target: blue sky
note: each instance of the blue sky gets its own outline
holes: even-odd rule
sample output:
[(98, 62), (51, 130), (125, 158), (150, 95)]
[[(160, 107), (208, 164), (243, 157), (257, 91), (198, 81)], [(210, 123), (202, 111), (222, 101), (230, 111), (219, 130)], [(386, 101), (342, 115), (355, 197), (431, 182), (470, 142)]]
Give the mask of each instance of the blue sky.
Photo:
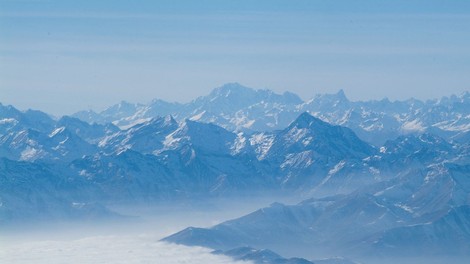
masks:
[(123, 99), (128, 101), (145, 103), (154, 98), (184, 102), (207, 93), (213, 88), (228, 82), (238, 82), (254, 88), (267, 88), (280, 92), (290, 90), (307, 99), (318, 93), (331, 93), (343, 88), (351, 100), (379, 99), (385, 97), (396, 99), (415, 97), (422, 99), (434, 98), (470, 90), (470, 1), (382, 1), (328, 1), (324, 0), (298, 1), (175, 1), (94, 1), (0, 0), (0, 103), (12, 104), (22, 109), (31, 108), (40, 109), (57, 115), (69, 114), (81, 109), (100, 110)]

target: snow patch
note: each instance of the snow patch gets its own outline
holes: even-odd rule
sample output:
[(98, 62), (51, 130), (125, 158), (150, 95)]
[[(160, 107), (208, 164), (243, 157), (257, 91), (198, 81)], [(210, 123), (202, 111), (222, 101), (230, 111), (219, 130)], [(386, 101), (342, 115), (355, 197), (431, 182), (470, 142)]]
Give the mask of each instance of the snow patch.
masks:
[(15, 125), (19, 123), (16, 119), (12, 118), (3, 118), (5, 119), (0, 119), (0, 125), (9, 124), (13, 124)]
[(250, 140), (250, 145), (254, 147), (257, 154), (257, 158), (260, 160), (264, 159), (266, 155), (271, 147), (274, 141), (274, 135), (270, 134), (262, 133), (258, 134), (254, 134), (254, 135), (250, 137), (249, 142)]
[(398, 203), (397, 203), (393, 205), (395, 205), (395, 206), (400, 208), (410, 213), (414, 213), (413, 209), (411, 207)]
[(338, 172), (345, 166), (346, 162), (344, 161), (340, 161), (339, 163), (335, 165), (332, 169), (330, 169), (327, 175), (327, 177), (325, 177), (319, 185), (323, 185), (330, 180), (331, 177)]
[(374, 167), (369, 167), (369, 171), (374, 175), (378, 175), (380, 174), (380, 170)]
[(423, 123), (417, 119), (414, 119), (416, 120), (404, 122), (401, 128), (401, 130), (405, 133), (424, 132), (425, 128), (423, 125)]
[(49, 134), (50, 139), (51, 138), (58, 134), (63, 132), (65, 129), (65, 127), (58, 127), (60, 128), (56, 128), (53, 132)]
[(310, 151), (302, 151), (304, 152), (296, 153), (292, 153), (287, 155), (284, 161), (280, 166), (283, 169), (288, 167), (299, 168), (305, 168), (313, 164), (315, 162), (312, 158), (312, 152)]
[(231, 149), (232, 155), (234, 155), (240, 153), (243, 148), (245, 148), (247, 141), (243, 134), (244, 133), (238, 133), (233, 145), (232, 145)]
[(297, 142), (303, 138), (307, 134), (308, 130), (304, 128), (300, 129), (296, 127), (294, 127), (285, 135), (285, 139), (293, 143), (296, 142)]
[(28, 146), (27, 145), (26, 149), (21, 152), (20, 156), (20, 160), (35, 160), (42, 156), (43, 152), (44, 151)]
[(81, 209), (82, 208), (86, 205), (85, 203), (77, 202), (72, 202), (72, 207), (77, 209)]
[(153, 118), (142, 118), (134, 120), (130, 117), (123, 120), (114, 121), (111, 123), (115, 125), (118, 127), (122, 130), (126, 130), (136, 125), (146, 123), (144, 122), (148, 122)]
[(396, 186), (390, 186), (383, 190), (375, 193), (374, 196), (378, 196), (382, 195), (387, 191), (392, 189)]
[(192, 121), (197, 121), (201, 119), (206, 112), (207, 111), (204, 111), (200, 112), (200, 113), (193, 116), (188, 119)]

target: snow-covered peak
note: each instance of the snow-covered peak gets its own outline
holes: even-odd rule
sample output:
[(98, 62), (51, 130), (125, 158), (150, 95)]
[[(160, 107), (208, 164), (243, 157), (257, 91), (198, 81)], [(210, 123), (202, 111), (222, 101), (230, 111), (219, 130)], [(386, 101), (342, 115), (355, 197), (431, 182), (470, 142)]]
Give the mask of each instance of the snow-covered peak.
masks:
[(211, 93), (210, 92), (209, 97), (216, 97), (220, 96), (223, 97), (227, 97), (227, 98), (236, 94), (241, 94), (248, 95), (255, 92), (255, 90), (251, 88), (246, 87), (238, 83), (227, 83), (220, 87), (213, 89)]
[(140, 130), (145, 128), (147, 130), (154, 130), (156, 133), (158, 130), (167, 129), (175, 129), (178, 125), (177, 121), (170, 115), (168, 115), (164, 117), (159, 117), (153, 118), (140, 124), (138, 124), (128, 129), (133, 131)]
[(232, 83), (214, 89), (210, 94), (206, 96), (202, 96), (191, 102), (188, 106), (189, 109), (192, 110), (191, 114), (198, 112), (206, 111), (212, 113), (229, 113), (235, 111), (253, 104), (257, 102), (258, 98), (256, 90), (246, 87), (240, 85), (236, 83)]
[(91, 124), (94, 123), (103, 123), (103, 116), (102, 116), (98, 113), (92, 110), (85, 110), (74, 113), (70, 116), (81, 120)]
[(328, 104), (337, 107), (341, 106), (342, 107), (348, 106), (350, 102), (346, 96), (344, 91), (341, 88), (337, 93), (333, 94), (326, 94), (318, 95), (313, 99), (312, 103), (318, 105), (323, 106)]
[(289, 128), (291, 128), (295, 127), (300, 129), (305, 128), (323, 127), (332, 126), (327, 123), (313, 116), (307, 112), (304, 112), (298, 116), (298, 118), (293, 121), (289, 126)]
[(470, 131), (470, 96), (468, 92), (458, 96), (443, 97), (439, 100), (429, 100), (425, 102), (415, 99), (392, 102), (388, 99), (363, 101), (350, 101), (345, 94), (344, 90), (340, 90), (336, 93), (317, 95), (310, 101), (304, 102), (295, 94), (288, 92), (281, 94), (265, 89), (253, 89), (237, 83), (228, 83), (212, 90), (208, 95), (203, 96), (184, 104), (167, 102), (157, 99), (146, 105), (132, 104), (123, 102), (111, 107), (95, 116), (94, 113), (77, 113), (76, 116), (89, 122), (105, 123), (110, 122), (124, 129), (158, 116), (172, 115), (178, 121), (189, 119), (196, 121), (216, 124), (232, 131), (254, 132), (271, 131), (282, 129), (292, 122), (298, 115), (306, 111), (322, 120), (332, 124), (345, 126), (353, 130), (361, 139), (378, 146), (382, 145), (385, 141), (407, 133), (415, 133), (432, 132), (449, 139), (461, 132)]
[(132, 116), (136, 113), (135, 112), (143, 105), (131, 103), (125, 101), (121, 101), (121, 102), (106, 109), (99, 114), (104, 115), (102, 116), (106, 117), (122, 118)]
[(224, 129), (216, 125), (212, 124), (197, 122), (189, 120), (184, 120), (176, 130), (165, 138), (164, 144), (166, 148), (173, 149), (177, 149), (186, 145), (190, 145), (199, 151), (202, 151), (208, 153), (232, 153), (234, 147), (237, 139), (239, 139), (237, 135)]
[[(279, 159), (281, 153), (288, 153), (284, 161), (284, 165), (295, 164), (296, 167), (303, 166), (309, 166), (312, 164), (316, 164), (315, 159), (319, 159), (324, 163), (332, 164), (345, 159), (362, 159), (372, 154), (374, 150), (370, 145), (360, 139), (349, 129), (344, 127), (331, 125), (316, 118), (307, 113), (303, 113), (285, 129), (276, 134), (275, 138), (266, 156), (269, 159)], [(287, 169), (289, 167), (283, 166)]]

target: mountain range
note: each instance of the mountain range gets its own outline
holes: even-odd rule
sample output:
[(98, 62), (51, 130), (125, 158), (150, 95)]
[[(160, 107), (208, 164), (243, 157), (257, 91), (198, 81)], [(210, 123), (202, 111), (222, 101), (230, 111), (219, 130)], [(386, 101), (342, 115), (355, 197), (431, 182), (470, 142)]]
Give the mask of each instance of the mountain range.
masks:
[(268, 90), (255, 90), (236, 84), (227, 84), (186, 104), (172, 103), (156, 100), (147, 105), (122, 102), (99, 113), (87, 111), (57, 118), (36, 110), (20, 111), (13, 107), (0, 104), (0, 223), (59, 219), (91, 219), (123, 216), (109, 209), (111, 205), (153, 204), (157, 202), (200, 201), (216, 197), (237, 197), (262, 194), (304, 197), (302, 202), (290, 205), (277, 203), (244, 216), (207, 228), (190, 227), (166, 238), (169, 242), (213, 248), (218, 253), (258, 263), (353, 263), (347, 259), (330, 257), (339, 255), (361, 259), (368, 255), (392, 255), (415, 256), (431, 251), (436, 255), (467, 255), (470, 250), (470, 93), (423, 102), (413, 99), (401, 102), (380, 101), (350, 102), (342, 91), (333, 95), (319, 95), (306, 103), (293, 93), (277, 94)]
[(335, 94), (329, 94), (317, 95), (305, 102), (298, 95), (288, 92), (278, 94), (269, 90), (257, 90), (243, 86), (237, 83), (230, 83), (215, 89), (209, 94), (195, 99), (187, 103), (171, 103), (160, 100), (154, 100), (147, 104), (134, 104), (123, 101), (99, 113), (89, 110), (76, 113), (71, 115), (89, 123), (112, 123), (122, 128), (126, 128), (158, 116), (172, 115), (176, 120), (181, 121), (187, 119), (208, 123), (213, 123), (232, 131), (253, 132), (272, 131), (285, 128), (298, 116), (304, 112), (308, 112), (314, 116), (328, 123), (349, 127), (362, 139), (377, 146), (400, 135), (412, 133), (432, 133), (449, 140), (465, 137), (468, 139), (468, 132), (470, 128), (470, 93), (466, 92), (458, 96), (443, 97), (437, 100), (422, 101), (415, 99), (411, 99), (404, 101), (376, 100), (351, 102), (342, 90)]

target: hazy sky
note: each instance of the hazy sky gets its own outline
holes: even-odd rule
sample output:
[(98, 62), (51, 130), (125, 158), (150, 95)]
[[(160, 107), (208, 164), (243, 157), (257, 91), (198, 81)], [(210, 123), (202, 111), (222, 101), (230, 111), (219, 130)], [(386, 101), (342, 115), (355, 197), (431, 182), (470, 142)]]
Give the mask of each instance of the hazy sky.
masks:
[(0, 103), (11, 104), (21, 109), (33, 108), (56, 114), (68, 114), (83, 109), (100, 110), (123, 99), (128, 101), (145, 103), (154, 98), (184, 102), (208, 93), (211, 89), (228, 82), (237, 82), (253, 88), (267, 88), (280, 92), (291, 90), (306, 100), (317, 93), (334, 92), (343, 88), (349, 98), (355, 100), (388, 97), (393, 100), (413, 97), (428, 99), (465, 91), (470, 88), (470, 0), (422, 1), (403, 0), (339, 1), (316, 0), (281, 1), (271, 0), (263, 1), (243, 0), (223, 1), (209, 0), (187, 1), (148, 1), (0, 0)]

